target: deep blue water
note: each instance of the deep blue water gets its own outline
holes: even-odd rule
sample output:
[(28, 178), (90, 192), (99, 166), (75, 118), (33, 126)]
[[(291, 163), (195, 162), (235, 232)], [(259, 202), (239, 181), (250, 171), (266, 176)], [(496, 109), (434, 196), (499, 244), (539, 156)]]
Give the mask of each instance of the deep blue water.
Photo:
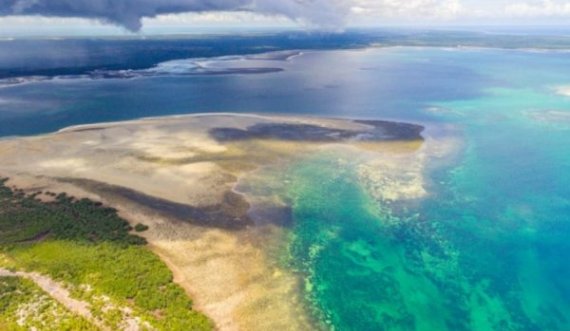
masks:
[[(123, 120), (149, 116), (223, 111), (228, 112), (264, 112), (306, 114), (357, 117), (408, 117), (412, 113), (414, 118), (427, 119), (432, 117), (421, 109), (434, 102), (474, 98), (482, 93), (483, 88), (495, 82), (494, 78), (486, 76), (459, 62), (460, 57), (451, 60), (444, 58), (446, 51), (426, 50), (408, 52), (395, 49), (308, 53), (289, 62), (276, 62), (269, 65), (285, 68), (283, 72), (270, 74), (210, 76), (171, 76), (124, 80), (76, 80), (54, 81), (0, 88), (0, 136), (33, 134), (53, 131), (66, 126), (85, 123)], [(441, 57), (441, 61), (428, 62), (427, 56), (435, 52)], [(407, 61), (405, 57), (413, 57), (414, 53), (425, 54)]]
[[(285, 68), (283, 72), (269, 74), (206, 76), (165, 76), (139, 79), (71, 80), (45, 82), (0, 88), (0, 136), (45, 133), (76, 124), (131, 119), (148, 116), (224, 111), (229, 112), (265, 112), (307, 114), (356, 117), (382, 117), (418, 120), (438, 120), (442, 118), (425, 111), (428, 107), (442, 103), (478, 100), (488, 94), (491, 89), (505, 89), (504, 93), (520, 93), (525, 99), (527, 90), (536, 96), (529, 105), (522, 105), (516, 110), (529, 109), (533, 102), (538, 104), (534, 107), (556, 107), (566, 102), (566, 98), (553, 96), (551, 88), (568, 83), (565, 74), (570, 67), (566, 52), (534, 52), (499, 50), (450, 50), (434, 48), (390, 48), (388, 49), (320, 52), (309, 53), (288, 62), (273, 61), (270, 65)], [(472, 120), (479, 123), (487, 121), (489, 116), (510, 116), (509, 112), (490, 112), (480, 110)], [(505, 102), (512, 102), (508, 95)]]

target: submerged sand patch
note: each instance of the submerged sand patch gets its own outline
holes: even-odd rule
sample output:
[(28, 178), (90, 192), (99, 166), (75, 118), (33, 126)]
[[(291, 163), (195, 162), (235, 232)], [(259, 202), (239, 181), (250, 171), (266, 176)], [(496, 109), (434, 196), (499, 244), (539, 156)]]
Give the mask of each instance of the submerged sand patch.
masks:
[(552, 127), (564, 128), (568, 128), (570, 124), (570, 112), (558, 110), (543, 110), (539, 111), (529, 111), (525, 114), (531, 119), (539, 122), (540, 123), (548, 125)]
[[(273, 117), (222, 114), (214, 115), (168, 117), (117, 123), (92, 125), (70, 128), (51, 135), (0, 141), (0, 175), (10, 177), (10, 184), (30, 190), (48, 190), (101, 201), (118, 209), (122, 216), (134, 224), (142, 223), (151, 227), (144, 235), (154, 252), (164, 260), (175, 274), (175, 279), (193, 298), (197, 307), (212, 318), (220, 330), (308, 330), (317, 328), (304, 305), (299, 277), (286, 270), (272, 258), (272, 252), (279, 248), (286, 230), (287, 206), (272, 193), (272, 188), (255, 170), (270, 166), (275, 169), (326, 148), (341, 153), (351, 150), (350, 155), (364, 154), (361, 175), (374, 195), (387, 200), (420, 198), (426, 193), (423, 169), (426, 161), (421, 126), (400, 123), (292, 117)], [(258, 185), (259, 190), (254, 194), (236, 192), (236, 186)]]
[(570, 86), (566, 85), (561, 85), (563, 86), (557, 86), (553, 88), (554, 92), (558, 95), (568, 97), (570, 97)]

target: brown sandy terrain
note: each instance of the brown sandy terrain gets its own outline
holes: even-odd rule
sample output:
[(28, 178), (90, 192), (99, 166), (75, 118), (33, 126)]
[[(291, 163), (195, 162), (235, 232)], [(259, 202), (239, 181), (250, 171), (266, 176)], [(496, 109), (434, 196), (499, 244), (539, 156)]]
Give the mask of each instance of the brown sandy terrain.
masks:
[[(9, 184), (32, 191), (48, 190), (101, 201), (118, 209), (122, 216), (134, 224), (143, 223), (151, 228), (144, 234), (154, 252), (164, 260), (175, 274), (175, 281), (183, 286), (196, 302), (196, 308), (211, 316), (220, 330), (310, 330), (316, 327), (303, 306), (299, 279), (276, 263), (270, 254), (279, 246), (288, 207), (272, 194), (245, 195), (236, 191), (237, 183), (255, 182), (256, 170), (265, 167), (277, 167), (325, 148), (339, 149), (347, 153), (358, 151), (369, 156), (361, 167), (361, 176), (367, 180), (369, 188), (379, 199), (419, 198), (425, 193), (422, 171), (425, 158), (421, 126), (387, 122), (220, 114), (146, 119), (129, 122), (74, 127), (49, 135), (0, 141), (0, 176), (11, 177)], [(254, 215), (263, 204), (273, 206)]]

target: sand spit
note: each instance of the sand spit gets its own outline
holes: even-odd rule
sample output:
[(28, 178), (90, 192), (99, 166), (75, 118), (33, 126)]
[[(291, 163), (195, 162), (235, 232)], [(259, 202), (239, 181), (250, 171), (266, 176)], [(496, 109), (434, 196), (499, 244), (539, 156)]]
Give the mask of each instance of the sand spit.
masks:
[[(216, 114), (143, 119), (137, 121), (72, 127), (50, 135), (0, 141), (0, 176), (12, 178), (8, 184), (32, 191), (48, 190), (101, 201), (118, 209), (121, 215), (134, 224), (143, 223), (151, 228), (144, 234), (154, 252), (164, 260), (175, 274), (175, 281), (182, 285), (194, 300), (196, 307), (211, 317), (220, 330), (312, 330), (317, 327), (306, 312), (300, 290), (302, 283), (297, 276), (282, 268), (270, 255), (281, 243), (285, 229), (283, 219), (272, 219), (286, 216), (286, 206), (265, 196), (250, 197), (237, 191), (236, 185), (256, 176), (256, 169), (281, 166), (325, 148), (359, 151), (369, 156), (361, 174), (367, 180), (385, 183), (392, 178), (401, 184), (392, 184), (386, 199), (417, 198), (423, 194), (422, 161), (413, 162), (423, 147), (422, 126), (378, 121), (358, 121), (295, 117), (268, 117), (253, 115)], [(260, 213), (253, 220), (251, 212), (260, 200), (267, 205), (275, 204), (274, 212)], [(402, 171), (405, 175), (403, 181), (391, 175)], [(371, 185), (371, 190), (379, 190), (379, 185)]]

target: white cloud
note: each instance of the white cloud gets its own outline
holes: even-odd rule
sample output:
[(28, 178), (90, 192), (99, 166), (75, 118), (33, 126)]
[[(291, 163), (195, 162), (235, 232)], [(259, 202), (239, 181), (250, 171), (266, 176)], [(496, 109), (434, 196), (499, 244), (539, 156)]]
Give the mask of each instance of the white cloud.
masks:
[(570, 17), (570, 2), (564, 1), (543, 0), (543, 1), (528, 3), (530, 2), (523, 2), (511, 4), (505, 7), (505, 15), (513, 17), (528, 17), (532, 18), (549, 17)]
[[(136, 30), (142, 22), (144, 26), (143, 31), (150, 31), (157, 27), (184, 27), (189, 31), (194, 27), (214, 26), (275, 27), (292, 27), (296, 24), (307, 26), (311, 25), (335, 29), (340, 29), (346, 25), (427, 24), (485, 24), (489, 23), (524, 24), (555, 22), (559, 23), (570, 17), (570, 0), (306, 0), (0, 0), (0, 34), (6, 34), (18, 27), (39, 29), (70, 26), (89, 27), (120, 33), (119, 29), (107, 26), (102, 26), (102, 22), (112, 22)], [(27, 13), (35, 16), (1, 17), (15, 13)], [(112, 1), (113, 7), (96, 5)], [(56, 5), (64, 3), (68, 6), (63, 9)]]
[(408, 20), (412, 19), (431, 20), (447, 20), (456, 18), (463, 12), (463, 6), (459, 0), (411, 0), (407, 1), (403, 0), (353, 0), (352, 15), (374, 17), (380, 19), (393, 19)]

